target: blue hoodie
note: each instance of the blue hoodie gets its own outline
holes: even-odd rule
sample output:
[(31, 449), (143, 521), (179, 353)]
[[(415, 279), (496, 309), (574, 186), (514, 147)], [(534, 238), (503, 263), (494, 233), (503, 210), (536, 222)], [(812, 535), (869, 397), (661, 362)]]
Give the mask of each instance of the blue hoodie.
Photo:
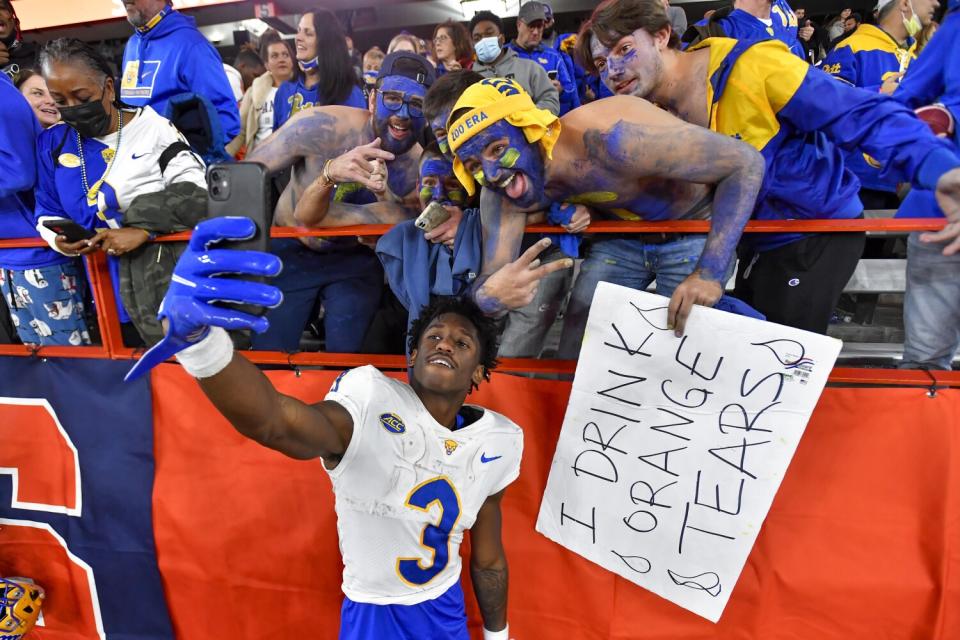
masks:
[(506, 46), (516, 52), (519, 57), (534, 61), (542, 67), (549, 73), (555, 71), (562, 90), (559, 96), (561, 116), (573, 109), (582, 106), (573, 74), (564, 59), (565, 54), (550, 47), (545, 47), (542, 43), (529, 50), (522, 47), (514, 41)]
[(202, 95), (212, 102), (218, 112), (225, 138), (231, 141), (240, 131), (240, 119), (238, 105), (223, 69), (223, 62), (216, 50), (197, 29), (194, 19), (168, 8), (157, 24), (145, 31), (137, 30), (128, 41), (124, 52), (120, 99), (131, 106), (150, 106), (161, 115), (165, 113), (168, 100), (177, 94), (192, 93)]
[[(785, 0), (773, 0), (770, 17), (772, 24), (769, 26), (751, 14), (740, 9), (735, 9), (718, 21), (723, 28), (727, 37), (739, 40), (763, 40), (773, 38), (785, 43), (790, 51), (802, 59), (806, 60), (804, 48), (798, 39), (798, 21), (794, 12)], [(698, 26), (705, 26), (710, 19), (703, 19), (694, 24)]]
[[(37, 180), (36, 155), (36, 144), (41, 128), (30, 106), (5, 73), (0, 73), (0, 102), (3, 106), (3, 114), (0, 118), (0, 209), (0, 238), (39, 238), (34, 221), (32, 192)], [(70, 259), (45, 247), (0, 249), (0, 267), (15, 270), (21, 270), (63, 263)]]
[[(955, 122), (960, 122), (960, 0), (950, 0), (949, 12), (945, 17), (941, 27), (921, 53), (917, 60), (912, 63), (899, 86), (893, 95), (894, 99), (914, 109), (934, 103), (942, 103), (952, 114)], [(933, 191), (913, 188), (901, 205), (895, 217), (931, 217), (944, 216), (935, 199)], [(960, 154), (960, 131), (955, 130), (952, 140), (955, 150)]]

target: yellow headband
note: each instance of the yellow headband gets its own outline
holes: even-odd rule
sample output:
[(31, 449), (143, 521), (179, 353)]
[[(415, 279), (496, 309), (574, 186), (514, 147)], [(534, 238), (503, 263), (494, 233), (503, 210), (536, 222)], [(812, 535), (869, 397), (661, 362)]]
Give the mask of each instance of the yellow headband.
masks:
[[(547, 158), (552, 158), (552, 150), (560, 134), (561, 125), (558, 117), (547, 110), (538, 108), (527, 93), (513, 80), (501, 78), (489, 78), (470, 86), (460, 97), (450, 113), (455, 113), (465, 108), (470, 110), (447, 128), (447, 138), (452, 154), (474, 136), (491, 125), (505, 119), (509, 124), (521, 128), (528, 142), (532, 143), (539, 142)], [(458, 156), (454, 155), (453, 170), (469, 195), (473, 195), (476, 190), (474, 177), (467, 171)]]

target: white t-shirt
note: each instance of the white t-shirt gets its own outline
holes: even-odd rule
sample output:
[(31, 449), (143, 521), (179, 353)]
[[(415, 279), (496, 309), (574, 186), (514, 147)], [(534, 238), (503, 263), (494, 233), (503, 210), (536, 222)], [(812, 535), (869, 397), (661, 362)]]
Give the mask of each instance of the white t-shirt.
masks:
[(522, 430), (506, 417), (486, 409), (478, 420), (453, 432), (435, 421), (410, 386), (387, 377), (370, 365), (344, 372), (325, 398), (341, 404), (354, 420), (352, 439), (338, 466), (330, 472), (335, 494), (340, 548), (344, 564), (342, 591), (354, 602), (412, 605), (438, 597), (461, 578), (461, 561), (459, 550), (464, 531), (471, 527), (487, 497), (499, 492), (518, 477), (523, 445)]
[(257, 110), (258, 129), (255, 137), (254, 144), (256, 145), (262, 142), (273, 133), (274, 112), (274, 98), (277, 92), (277, 87), (271, 87), (264, 102)]

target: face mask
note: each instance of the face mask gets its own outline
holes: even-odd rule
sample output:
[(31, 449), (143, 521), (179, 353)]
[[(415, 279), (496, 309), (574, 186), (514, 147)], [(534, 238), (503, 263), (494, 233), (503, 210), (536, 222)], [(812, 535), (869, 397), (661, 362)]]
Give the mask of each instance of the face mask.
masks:
[(486, 37), (475, 43), (474, 47), (479, 61), (483, 63), (489, 63), (494, 61), (501, 53), (501, 49), (499, 41), (499, 37)]
[(306, 61), (299, 61), (298, 59), (298, 64), (301, 70), (304, 71), (312, 70), (317, 68), (319, 63), (318, 57), (314, 57), (313, 59)]
[(923, 26), (913, 7), (912, 2), (910, 5), (912, 14), (909, 19), (905, 17), (903, 19), (903, 24), (908, 35), (908, 36), (913, 37), (917, 36), (922, 31)]
[(369, 70), (365, 71), (363, 75), (365, 84), (370, 85), (374, 85), (376, 82), (379, 73), (375, 70)]
[(110, 126), (111, 118), (103, 106), (102, 98), (72, 107), (58, 107), (62, 120), (76, 130), (82, 138), (97, 138), (106, 134)]

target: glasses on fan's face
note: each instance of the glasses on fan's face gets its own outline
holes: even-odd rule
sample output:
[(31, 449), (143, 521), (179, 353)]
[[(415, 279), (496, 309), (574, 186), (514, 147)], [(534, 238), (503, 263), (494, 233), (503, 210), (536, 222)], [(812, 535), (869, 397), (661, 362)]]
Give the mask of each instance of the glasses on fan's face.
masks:
[(442, 44), (451, 40), (449, 36), (443, 33), (439, 33), (433, 40), (434, 45)]
[(417, 118), (422, 117), (423, 100), (423, 96), (413, 95), (405, 92), (392, 90), (384, 90), (382, 94), (383, 103), (386, 108), (392, 111), (399, 111), (404, 103), (406, 103), (411, 117)]

